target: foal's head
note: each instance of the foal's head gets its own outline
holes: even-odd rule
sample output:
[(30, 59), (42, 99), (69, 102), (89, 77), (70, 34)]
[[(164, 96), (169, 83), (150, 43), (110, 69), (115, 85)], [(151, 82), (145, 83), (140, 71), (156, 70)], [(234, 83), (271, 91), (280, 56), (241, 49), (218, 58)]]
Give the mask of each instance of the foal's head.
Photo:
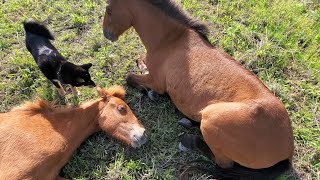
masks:
[(97, 86), (97, 90), (99, 94), (103, 99), (100, 105), (101, 110), (98, 118), (98, 122), (101, 129), (117, 139), (135, 148), (143, 145), (146, 141), (145, 129), (138, 119), (134, 115), (129, 107), (123, 100), (124, 96), (125, 96), (125, 92), (123, 88), (119, 86), (114, 86), (106, 90)]
[(106, 38), (112, 41), (116, 41), (121, 34), (132, 26), (132, 15), (131, 15), (129, 10), (128, 10), (125, 5), (129, 2), (125, 2), (128, 0), (107, 0), (107, 2), (105, 14), (103, 24), (103, 32)]

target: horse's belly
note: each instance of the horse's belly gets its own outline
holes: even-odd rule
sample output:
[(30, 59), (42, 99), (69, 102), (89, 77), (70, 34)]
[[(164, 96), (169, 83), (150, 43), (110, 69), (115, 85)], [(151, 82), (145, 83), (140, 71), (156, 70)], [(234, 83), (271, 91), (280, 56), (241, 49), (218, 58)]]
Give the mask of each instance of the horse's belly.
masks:
[(200, 112), (208, 103), (209, 102), (205, 100), (200, 97), (199, 98), (199, 94), (195, 94), (191, 91), (185, 91), (181, 90), (178, 88), (179, 89), (169, 90), (168, 89), (168, 93), (172, 101), (180, 112), (182, 112), (184, 115), (193, 120), (196, 121), (200, 122), (201, 118), (201, 116)]

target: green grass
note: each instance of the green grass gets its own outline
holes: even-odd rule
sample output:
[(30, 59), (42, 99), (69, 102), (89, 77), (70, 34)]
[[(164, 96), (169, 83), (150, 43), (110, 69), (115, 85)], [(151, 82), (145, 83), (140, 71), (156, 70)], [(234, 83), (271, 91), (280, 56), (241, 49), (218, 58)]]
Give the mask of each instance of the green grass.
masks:
[[(320, 2), (316, 0), (282, 0), (268, 1), (240, 0), (236, 1), (222, 0), (180, 0), (185, 8), (196, 17), (208, 22), (211, 32), (209, 39), (216, 46), (226, 51), (237, 59), (246, 67), (257, 74), (262, 81), (278, 96), (288, 109), (294, 130), (295, 146), (294, 166), (295, 172), (287, 175), (292, 178), (313, 179), (319, 178), (320, 170), (320, 31)], [(63, 99), (59, 98), (55, 89), (40, 72), (31, 56), (25, 47), (22, 22), (29, 17), (46, 22), (54, 33), (56, 37), (54, 44), (69, 61), (76, 63), (83, 63), (92, 62), (95, 66), (90, 70), (94, 80), (98, 85), (107, 86), (118, 84), (124, 84), (124, 78), (128, 72), (137, 71), (134, 61), (146, 52), (134, 30), (130, 30), (121, 37), (118, 42), (111, 43), (104, 38), (102, 32), (102, 20), (106, 1), (95, 0), (71, 1), (64, 0), (50, 1), (10, 0), (4, 2), (0, 8), (0, 111), (4, 112), (17, 105), (36, 96), (40, 96), (49, 100), (59, 99), (61, 103), (72, 103), (76, 101), (70, 93)], [(77, 179), (108, 179), (118, 177), (122, 179), (176, 179), (179, 167), (183, 164), (200, 156), (197, 152), (182, 153), (178, 151), (179, 135), (184, 132), (199, 132), (195, 129), (185, 130), (177, 125), (177, 120), (184, 116), (175, 111), (174, 106), (169, 98), (163, 97), (157, 102), (153, 102), (136, 90), (126, 86), (127, 94), (126, 100), (136, 115), (146, 127), (149, 139), (148, 143), (140, 149), (134, 149), (128, 148), (102, 133), (96, 134), (86, 140), (63, 170), (65, 177)], [(93, 89), (87, 88), (81, 88), (81, 101), (98, 97)]]

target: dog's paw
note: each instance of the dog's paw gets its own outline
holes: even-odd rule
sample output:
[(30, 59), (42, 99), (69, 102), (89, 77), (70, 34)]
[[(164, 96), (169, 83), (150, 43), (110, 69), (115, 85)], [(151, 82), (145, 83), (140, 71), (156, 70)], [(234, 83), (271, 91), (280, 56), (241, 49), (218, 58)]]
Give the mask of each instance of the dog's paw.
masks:
[(72, 93), (74, 96), (80, 96), (80, 92), (78, 91), (76, 87), (71, 87)]

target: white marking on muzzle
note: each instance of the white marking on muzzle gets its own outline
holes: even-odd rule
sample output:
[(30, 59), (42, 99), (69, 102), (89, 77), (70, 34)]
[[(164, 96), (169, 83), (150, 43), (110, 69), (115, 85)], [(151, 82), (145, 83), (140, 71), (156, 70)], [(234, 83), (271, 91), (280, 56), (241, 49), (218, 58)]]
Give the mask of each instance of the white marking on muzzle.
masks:
[(131, 130), (130, 131), (131, 145), (133, 148), (137, 148), (141, 146), (146, 143), (147, 139), (146, 135), (145, 134), (145, 128), (143, 128), (135, 124), (134, 124)]

